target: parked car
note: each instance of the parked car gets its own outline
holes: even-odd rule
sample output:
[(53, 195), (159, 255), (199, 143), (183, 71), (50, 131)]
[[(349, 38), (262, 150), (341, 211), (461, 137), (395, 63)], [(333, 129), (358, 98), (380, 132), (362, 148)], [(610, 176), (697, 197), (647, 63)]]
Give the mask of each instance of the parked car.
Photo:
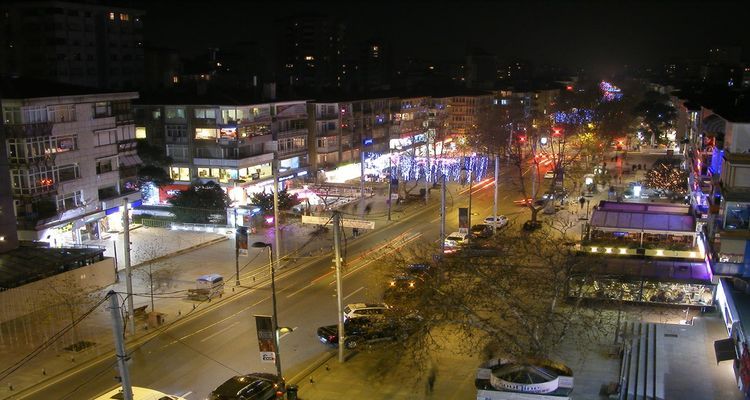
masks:
[[(361, 318), (350, 319), (344, 322), (345, 343), (344, 344), (347, 349), (356, 349), (360, 344), (388, 340), (404, 339), (408, 337), (412, 324), (418, 317), (408, 317), (400, 320), (392, 318), (373, 318), (365, 317)], [(338, 344), (338, 325), (328, 325), (317, 328), (317, 334), (320, 341), (325, 344), (332, 345)]]
[(488, 238), (492, 236), (493, 230), (492, 226), (485, 224), (478, 224), (472, 226), (471, 231), (472, 236), (478, 238)]
[(508, 221), (507, 217), (503, 215), (498, 215), (496, 216), (489, 216), (484, 219), (484, 224), (497, 227), (497, 228), (501, 228), (507, 225)]
[[(186, 400), (182, 397), (171, 395), (155, 390), (141, 387), (131, 386), (133, 396), (133, 400)], [(94, 400), (120, 400), (124, 398), (121, 386), (110, 391), (95, 398)]]
[(454, 232), (450, 234), (445, 238), (445, 247), (450, 249), (454, 251), (459, 247), (464, 245), (468, 240), (468, 234), (461, 232)]
[(377, 316), (382, 315), (390, 308), (387, 304), (383, 303), (353, 303), (347, 304), (344, 308), (344, 320), (368, 316)]
[(553, 170), (548, 170), (544, 175), (544, 179), (553, 179), (555, 176), (555, 174)]
[(210, 393), (209, 400), (261, 400), (284, 399), (285, 384), (282, 379), (273, 374), (267, 373), (251, 373), (251, 374), (235, 376), (229, 379)]

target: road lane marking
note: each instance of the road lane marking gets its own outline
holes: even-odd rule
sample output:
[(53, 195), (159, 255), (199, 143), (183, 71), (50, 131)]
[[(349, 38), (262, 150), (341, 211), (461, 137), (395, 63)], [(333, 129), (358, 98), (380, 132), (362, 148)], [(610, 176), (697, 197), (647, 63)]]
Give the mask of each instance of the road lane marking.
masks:
[(362, 290), (365, 288), (363, 287), (361, 287), (359, 288), (343, 298), (343, 300), (345, 300)]
[(260, 300), (220, 320), (212, 324), (206, 326), (193, 332), (183, 336), (173, 341), (162, 346), (161, 349), (163, 349), (173, 344), (175, 344), (188, 338), (200, 333), (228, 320), (235, 317), (240, 314), (250, 309), (267, 300), (267, 297)]
[(181, 395), (179, 395), (179, 397), (183, 397), (183, 398), (187, 397), (194, 392), (190, 391), (189, 391)]
[(199, 341), (202, 343), (234, 327), (235, 325), (239, 324), (239, 322), (235, 322), (230, 325), (208, 336), (201, 340)]
[(314, 283), (312, 282), (303, 287), (291, 293), (286, 296), (288, 298), (290, 298), (303, 291), (314, 285)]

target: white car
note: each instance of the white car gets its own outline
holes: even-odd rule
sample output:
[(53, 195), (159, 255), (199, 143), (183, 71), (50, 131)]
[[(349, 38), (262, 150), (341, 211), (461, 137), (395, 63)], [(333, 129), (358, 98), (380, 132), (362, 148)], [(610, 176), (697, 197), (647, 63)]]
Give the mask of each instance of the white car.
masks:
[(446, 247), (451, 248), (455, 248), (463, 245), (467, 243), (468, 239), (468, 234), (461, 232), (453, 232), (446, 237), (444, 242)]
[(484, 219), (484, 224), (496, 227), (497, 228), (501, 228), (507, 225), (508, 221), (507, 217), (503, 215), (499, 215), (497, 216), (489, 216)]
[(555, 176), (554, 171), (552, 170), (548, 171), (544, 174), (544, 179), (553, 179)]
[[(159, 391), (147, 388), (132, 386), (133, 400), (185, 400), (184, 397), (169, 395)], [(95, 400), (102, 400), (123, 399), (122, 387), (118, 387), (94, 399)]]
[(383, 303), (352, 303), (345, 306), (343, 311), (344, 313), (344, 319), (347, 320), (353, 318), (368, 316), (380, 316), (384, 314), (386, 310), (390, 308), (387, 304)]

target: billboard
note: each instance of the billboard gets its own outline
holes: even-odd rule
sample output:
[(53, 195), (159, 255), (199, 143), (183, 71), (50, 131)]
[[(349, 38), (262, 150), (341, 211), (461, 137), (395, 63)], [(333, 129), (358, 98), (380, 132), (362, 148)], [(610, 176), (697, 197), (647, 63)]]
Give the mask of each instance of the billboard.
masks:
[(248, 227), (238, 227), (236, 231), (236, 244), (239, 254), (246, 256), (248, 255)]
[(259, 347), (261, 362), (266, 363), (275, 363), (275, 357), (276, 351), (273, 324), (271, 316), (267, 316), (255, 315), (256, 327)]

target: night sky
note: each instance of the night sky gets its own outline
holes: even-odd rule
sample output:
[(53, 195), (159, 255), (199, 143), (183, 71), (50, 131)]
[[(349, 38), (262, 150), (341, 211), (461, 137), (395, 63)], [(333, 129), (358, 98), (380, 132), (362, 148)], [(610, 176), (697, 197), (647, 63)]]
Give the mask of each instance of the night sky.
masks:
[(478, 47), (499, 56), (500, 60), (523, 58), (538, 64), (550, 63), (574, 68), (578, 67), (605, 72), (625, 63), (638, 65), (665, 62), (671, 57), (702, 57), (712, 45), (739, 45), (750, 51), (750, 34), (744, 28), (750, 9), (750, 1), (636, 1), (630, 2), (596, 1), (447, 1), (438, 2), (352, 1), (345, 2), (323, 1), (227, 1), (215, 0), (210, 2), (182, 1), (147, 2), (147, 33), (155, 45), (171, 47), (196, 55), (209, 47), (221, 47), (239, 40), (256, 40), (271, 49), (274, 18), (298, 11), (312, 11), (340, 16), (349, 22), (350, 33), (354, 39), (377, 37), (389, 40), (397, 57), (414, 56), (427, 59), (463, 59), (467, 49)]

